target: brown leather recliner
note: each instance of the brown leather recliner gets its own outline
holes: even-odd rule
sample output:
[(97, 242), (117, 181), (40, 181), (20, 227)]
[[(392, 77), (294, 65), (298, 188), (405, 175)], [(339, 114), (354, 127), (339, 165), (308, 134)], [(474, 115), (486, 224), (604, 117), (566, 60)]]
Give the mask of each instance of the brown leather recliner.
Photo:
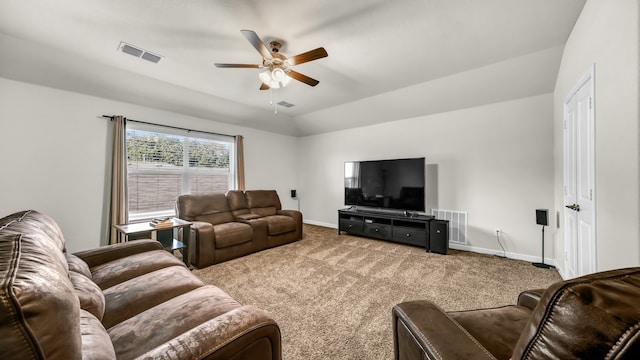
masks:
[(640, 359), (640, 267), (602, 272), (554, 284), (545, 290), (526, 291), (520, 294), (517, 304), (504, 307), (447, 313), (430, 301), (415, 301), (398, 304), (392, 309), (395, 357), (399, 360), (420, 359)]
[(215, 264), (269, 248), (292, 242), (302, 238), (302, 214), (296, 210), (283, 210), (277, 193), (273, 190), (252, 190), (244, 191), (232, 190), (225, 193), (219, 193), (196, 195), (182, 195), (178, 197), (176, 204), (176, 213), (179, 218), (192, 222), (189, 249), (189, 257), (192, 264), (199, 268)]
[(200, 268), (225, 261), (255, 252), (253, 241), (254, 233), (252, 227), (245, 223), (235, 221), (224, 193), (214, 193), (199, 195), (180, 195), (176, 203), (176, 212), (179, 218), (192, 222), (189, 249), (189, 259), (192, 264)]
[(246, 203), (248, 207), (249, 213), (257, 215), (267, 223), (267, 247), (269, 248), (282, 245), (296, 240), (302, 238), (302, 215), (299, 211), (293, 210), (283, 210), (277, 192), (273, 190), (245, 190)]
[(169, 252), (156, 240), (144, 239), (83, 250), (72, 254), (67, 252), (64, 237), (58, 225), (50, 216), (29, 209), (0, 219), (0, 359), (61, 359), (170, 359), (252, 359), (281, 360), (281, 335), (279, 326), (268, 312), (251, 305), (244, 305), (216, 286), (206, 284), (185, 267), (181, 260)]

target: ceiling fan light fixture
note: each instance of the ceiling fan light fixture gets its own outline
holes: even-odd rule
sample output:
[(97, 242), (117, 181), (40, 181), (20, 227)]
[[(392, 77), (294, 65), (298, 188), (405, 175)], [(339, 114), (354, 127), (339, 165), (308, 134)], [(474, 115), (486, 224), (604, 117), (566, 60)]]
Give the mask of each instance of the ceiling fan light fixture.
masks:
[(278, 40), (271, 41), (269, 44), (272, 48), (270, 50), (253, 30), (241, 30), (242, 34), (262, 57), (262, 64), (239, 64), (215, 63), (216, 68), (255, 68), (259, 69), (259, 78), (262, 83), (258, 90), (277, 89), (286, 86), (294, 79), (313, 87), (317, 85), (319, 81), (296, 71), (290, 69), (291, 67), (329, 56), (325, 49), (321, 47), (296, 55), (289, 59), (280, 53), (282, 42)]
[(282, 68), (278, 67), (272, 68), (274, 69), (266, 68), (259, 73), (260, 80), (271, 88), (278, 88), (287, 86), (290, 83), (291, 79)]
[(276, 68), (271, 71), (272, 78), (278, 82), (283, 82), (287, 76), (284, 71), (280, 68)]

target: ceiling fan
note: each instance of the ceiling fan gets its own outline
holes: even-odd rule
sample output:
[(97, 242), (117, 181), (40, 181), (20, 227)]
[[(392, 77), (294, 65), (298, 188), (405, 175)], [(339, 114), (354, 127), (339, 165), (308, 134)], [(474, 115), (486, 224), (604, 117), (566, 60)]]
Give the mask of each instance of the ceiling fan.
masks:
[(291, 69), (292, 66), (319, 59), (328, 56), (326, 50), (322, 47), (299, 54), (290, 58), (288, 58), (279, 53), (282, 44), (278, 41), (272, 41), (269, 43), (271, 50), (267, 47), (254, 31), (248, 30), (241, 30), (241, 32), (256, 50), (262, 55), (263, 59), (262, 64), (236, 64), (214, 63), (217, 68), (254, 68), (261, 69), (259, 76), (262, 83), (259, 90), (266, 90), (272, 88), (278, 88), (286, 86), (292, 78), (302, 82), (311, 86), (316, 86), (319, 81)]

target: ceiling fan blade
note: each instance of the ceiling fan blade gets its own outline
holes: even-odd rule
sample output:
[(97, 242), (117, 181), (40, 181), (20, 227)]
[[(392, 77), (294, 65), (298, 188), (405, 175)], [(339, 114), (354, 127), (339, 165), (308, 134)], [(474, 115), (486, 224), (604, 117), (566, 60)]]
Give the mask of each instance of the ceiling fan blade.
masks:
[(270, 51), (254, 31), (250, 30), (241, 30), (241, 32), (245, 37), (257, 51), (261, 54), (263, 58), (268, 59), (273, 59)]
[(219, 68), (260, 68), (260, 65), (254, 64), (231, 64), (219, 63), (215, 63), (215, 66)]
[(261, 83), (261, 85), (259, 89), (260, 90), (267, 90), (271, 88), (266, 84), (262, 83)]
[(320, 47), (321, 48), (314, 49), (289, 58), (289, 61), (292, 66), (322, 58), (328, 56), (328, 54), (324, 48)]
[(300, 73), (293, 70), (288, 70), (286, 74), (292, 78), (307, 84), (311, 86), (316, 86), (319, 82), (319, 81)]

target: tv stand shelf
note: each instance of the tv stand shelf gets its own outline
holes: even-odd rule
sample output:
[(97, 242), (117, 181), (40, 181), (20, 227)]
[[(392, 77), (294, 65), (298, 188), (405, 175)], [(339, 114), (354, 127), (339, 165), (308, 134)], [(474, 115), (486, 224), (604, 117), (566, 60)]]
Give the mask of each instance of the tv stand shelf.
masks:
[(428, 251), (446, 253), (446, 249), (443, 249), (442, 244), (438, 244), (433, 249), (430, 245), (430, 225), (432, 221), (436, 221), (433, 216), (421, 215), (414, 215), (408, 216), (401, 213), (379, 213), (372, 211), (365, 211), (348, 208), (339, 210), (339, 220), (338, 235), (343, 231), (350, 234), (423, 247)]

